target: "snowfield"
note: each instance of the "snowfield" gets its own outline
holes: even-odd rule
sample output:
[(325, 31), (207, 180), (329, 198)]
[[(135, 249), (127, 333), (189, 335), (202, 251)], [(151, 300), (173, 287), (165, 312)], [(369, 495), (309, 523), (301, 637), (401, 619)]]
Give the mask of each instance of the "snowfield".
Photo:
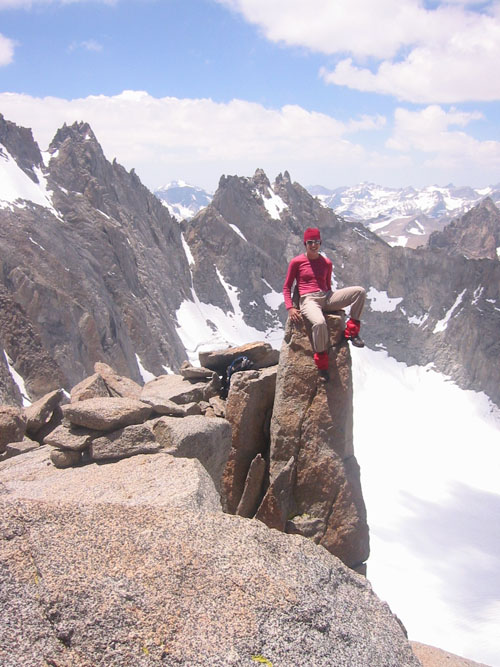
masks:
[(371, 553), (368, 563), (368, 577), (375, 591), (402, 620), (411, 638), (493, 666), (500, 664), (500, 579), (497, 572), (500, 559), (500, 493), (500, 412), (483, 394), (462, 390), (431, 368), (409, 367), (387, 356), (385, 351), (353, 350), (354, 416), (354, 443), (356, 456), (360, 464), (363, 493), (367, 507), (371, 538)]

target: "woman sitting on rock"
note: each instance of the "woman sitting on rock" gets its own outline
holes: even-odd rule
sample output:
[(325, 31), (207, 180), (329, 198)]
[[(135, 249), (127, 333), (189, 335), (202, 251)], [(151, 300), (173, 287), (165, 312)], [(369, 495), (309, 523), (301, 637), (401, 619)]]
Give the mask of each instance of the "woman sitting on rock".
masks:
[[(311, 324), (314, 359), (322, 380), (328, 381), (328, 350), (329, 338), (327, 325), (323, 312), (332, 312), (351, 306), (349, 319), (344, 332), (345, 338), (357, 347), (364, 347), (364, 343), (360, 337), (360, 319), (366, 296), (365, 288), (358, 286), (348, 287), (332, 291), (331, 282), (333, 264), (330, 259), (320, 253), (321, 242), (320, 231), (316, 228), (307, 228), (304, 234), (304, 244), (306, 252), (293, 258), (289, 265), (283, 288), (285, 304), (292, 322), (299, 323), (304, 316)], [(299, 309), (292, 303), (291, 288), (296, 281), (299, 295)]]

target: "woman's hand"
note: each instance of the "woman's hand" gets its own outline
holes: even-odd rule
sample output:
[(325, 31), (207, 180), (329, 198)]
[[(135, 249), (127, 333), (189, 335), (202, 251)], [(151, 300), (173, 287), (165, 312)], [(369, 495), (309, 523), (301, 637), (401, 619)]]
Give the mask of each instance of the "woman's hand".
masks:
[(302, 316), (299, 309), (293, 307), (288, 310), (289, 319), (290, 318), (292, 322), (296, 323), (300, 323), (302, 319)]

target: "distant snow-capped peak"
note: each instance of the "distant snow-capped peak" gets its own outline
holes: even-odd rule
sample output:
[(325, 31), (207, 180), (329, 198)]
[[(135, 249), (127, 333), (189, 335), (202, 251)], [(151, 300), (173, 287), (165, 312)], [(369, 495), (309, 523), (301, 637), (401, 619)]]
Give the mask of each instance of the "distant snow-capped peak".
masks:
[(209, 204), (212, 199), (212, 194), (201, 188), (187, 183), (181, 180), (172, 181), (154, 191), (154, 193), (168, 209), (171, 214), (180, 219), (190, 219), (200, 210)]
[(390, 244), (414, 247), (425, 244), (431, 231), (441, 230), (451, 219), (461, 215), (469, 210), (485, 197), (489, 196), (496, 202), (500, 201), (500, 185), (476, 189), (468, 186), (458, 187), (451, 184), (443, 187), (436, 186), (393, 188), (365, 182), (357, 185), (341, 187), (331, 190), (321, 186), (309, 186), (307, 190), (325, 205), (331, 208), (339, 215), (351, 221), (361, 222), (371, 230), (376, 233)]

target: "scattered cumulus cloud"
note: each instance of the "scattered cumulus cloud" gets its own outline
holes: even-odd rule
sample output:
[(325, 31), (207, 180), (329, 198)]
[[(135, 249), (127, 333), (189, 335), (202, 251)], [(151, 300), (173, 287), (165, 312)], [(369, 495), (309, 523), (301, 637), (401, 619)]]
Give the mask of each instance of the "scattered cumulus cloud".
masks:
[(395, 96), (402, 100), (419, 103), (455, 103), (474, 100), (487, 101), (500, 99), (500, 79), (491, 75), (500, 60), (500, 6), (498, 2), (483, 2), (452, 0), (433, 3), (432, 9), (419, 0), (309, 0), (306, 4), (301, 0), (274, 0), (272, 4), (264, 0), (216, 0), (221, 4), (243, 15), (246, 20), (258, 26), (268, 40), (290, 46), (298, 46), (339, 59), (334, 65), (326, 65), (319, 71), (325, 82), (358, 90)]
[(363, 130), (378, 130), (385, 127), (387, 120), (385, 116), (379, 114), (375, 115), (368, 115), (364, 114), (358, 119), (352, 119), (346, 124), (346, 128), (351, 132), (355, 132)]
[(16, 43), (12, 40), (0, 34), (0, 66), (4, 66), (9, 64), (13, 62), (14, 56), (14, 51)]
[[(467, 125), (483, 120), (479, 112), (467, 112), (431, 105), (420, 111), (397, 108), (393, 119), (382, 116), (363, 116), (342, 121), (326, 114), (307, 110), (297, 105), (286, 105), (279, 109), (270, 109), (256, 103), (241, 100), (219, 103), (209, 99), (156, 98), (143, 91), (126, 91), (116, 96), (101, 95), (71, 100), (52, 97), (40, 98), (14, 93), (0, 93), (0, 108), (7, 119), (31, 128), (42, 149), (47, 148), (57, 129), (64, 124), (82, 120), (89, 122), (109, 159), (115, 158), (128, 169), (135, 168), (142, 181), (153, 189), (165, 182), (181, 178), (210, 190), (214, 189), (221, 174), (251, 175), (260, 166), (272, 178), (281, 171), (289, 170), (293, 178), (305, 185), (317, 183), (332, 186), (376, 179), (380, 182), (426, 184), (437, 179), (445, 183), (458, 179), (463, 183), (482, 185), (496, 183), (500, 159), (500, 141), (478, 141), (467, 133)], [(371, 149), (356, 140), (361, 132), (371, 136)]]
[(242, 14), (246, 20), (258, 26), (268, 40), (292, 46), (302, 46), (312, 51), (330, 55), (348, 52), (360, 57), (388, 58), (396, 54), (400, 48), (419, 39), (430, 26), (424, 25), (425, 13), (416, 0), (337, 0), (310, 0), (306, 3), (301, 0), (273, 0), (272, 4), (265, 0), (217, 0), (221, 4)]
[(236, 99), (226, 103), (218, 103), (208, 99), (155, 98), (143, 91), (125, 91), (119, 95), (109, 97), (102, 95), (70, 100), (51, 97), (39, 98), (13, 93), (0, 93), (0, 107), (7, 119), (32, 128), (41, 148), (46, 148), (58, 127), (80, 120), (89, 122), (110, 159), (115, 157), (129, 169), (134, 167), (144, 182), (154, 188), (166, 180), (165, 174), (172, 172), (172, 176), (181, 177), (190, 169), (189, 180), (206, 187), (207, 173), (215, 173), (217, 180), (222, 173), (251, 174), (258, 166), (268, 170), (271, 176), (285, 169), (295, 171), (297, 179), (306, 177), (306, 171), (326, 169), (354, 167), (368, 162), (371, 156), (363, 147), (349, 139), (350, 134), (377, 129), (384, 123), (384, 118), (367, 116), (344, 123), (326, 114), (310, 111), (296, 105), (287, 105), (279, 109), (269, 109), (259, 104)]
[(383, 61), (373, 73), (370, 69), (356, 66), (351, 58), (345, 59), (338, 63), (333, 71), (322, 68), (321, 75), (327, 83), (346, 86), (357, 90), (392, 95), (402, 100), (418, 103), (438, 102), (443, 103), (456, 103), (468, 101), (492, 101), (500, 99), (500, 79), (491, 76), (492, 63), (500, 61), (500, 23), (495, 28), (489, 44), (485, 42), (486, 34), (462, 36), (452, 43), (413, 49), (405, 59), (399, 62)]
[(500, 169), (500, 142), (491, 140), (485, 141), (480, 141), (469, 135), (461, 129), (474, 120), (480, 120), (483, 116), (478, 112), (463, 112), (453, 109), (447, 111), (437, 105), (431, 105), (420, 111), (412, 111), (402, 108), (396, 109), (393, 135), (387, 142), (387, 147), (399, 151), (407, 153), (414, 150), (425, 153), (430, 156), (424, 163), (429, 166), (445, 168), (452, 168), (458, 164), (466, 163), (470, 166), (474, 165), (489, 166), (493, 169)]
[(103, 50), (103, 46), (97, 41), (93, 39), (88, 39), (90, 40), (86, 40), (79, 42), (73, 42), (68, 46), (68, 51), (71, 52), (82, 49), (83, 50), (93, 52), (100, 52)]

